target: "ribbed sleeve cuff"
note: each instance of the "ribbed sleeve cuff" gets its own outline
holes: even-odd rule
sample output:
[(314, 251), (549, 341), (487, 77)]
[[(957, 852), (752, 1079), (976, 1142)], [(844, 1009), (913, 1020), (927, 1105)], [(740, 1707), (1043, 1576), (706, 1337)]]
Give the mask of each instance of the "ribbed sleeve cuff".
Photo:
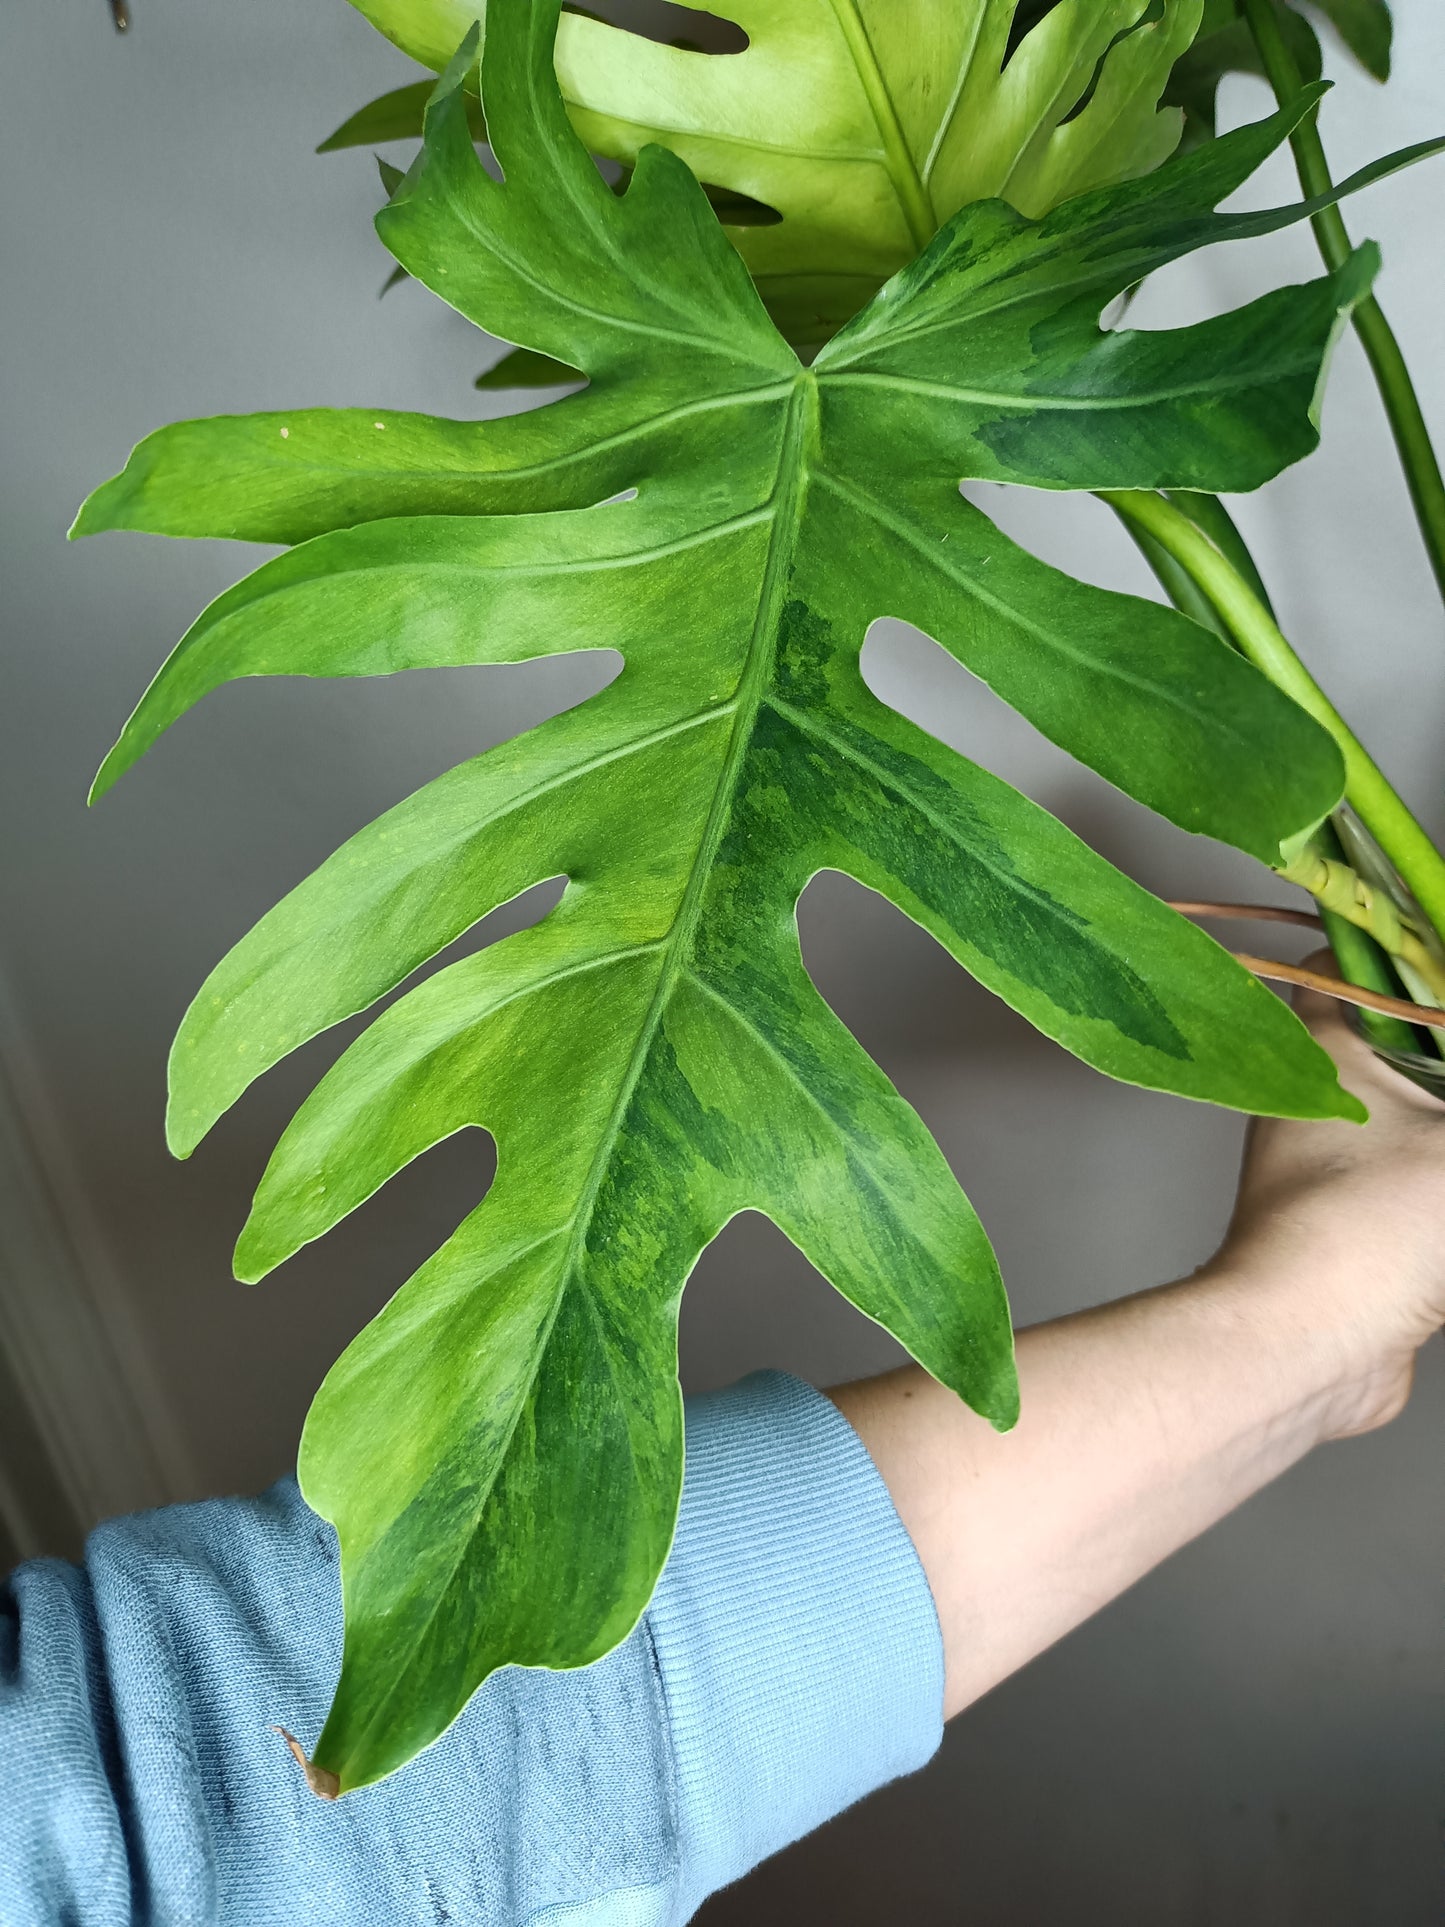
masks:
[(942, 1641), (932, 1597), (914, 1548), (862, 1443), (831, 1402), (802, 1382), (779, 1373), (759, 1373), (724, 1392), (688, 1402), (686, 1480), (676, 1542), (648, 1615), (672, 1728), (681, 1878), (676, 1921), (686, 1920), (706, 1896), (884, 1783), (925, 1764), (942, 1738)]

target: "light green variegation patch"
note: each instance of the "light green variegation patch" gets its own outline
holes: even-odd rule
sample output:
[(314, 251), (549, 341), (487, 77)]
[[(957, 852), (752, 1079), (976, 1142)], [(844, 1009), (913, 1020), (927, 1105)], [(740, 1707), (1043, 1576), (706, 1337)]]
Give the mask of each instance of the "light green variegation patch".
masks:
[(1373, 272), (1373, 255), (1189, 330), (1101, 333), (1099, 311), (1140, 276), (1198, 247), (1296, 217), (1215, 213), (1311, 101), (1136, 182), (1099, 190), (1033, 221), (999, 199), (968, 206), (806, 368), (778, 333), (697, 183), (673, 153), (649, 147), (618, 197), (570, 128), (552, 74), (554, 7), (496, 0), (481, 85), (502, 183), (477, 162), (463, 96), (467, 49), (435, 92), (422, 153), (379, 222), (400, 264), (493, 334), (582, 371), (586, 391), (529, 414), (476, 424), (344, 409), (186, 423), (151, 436), (83, 508), (77, 530), (124, 527), (294, 543), (206, 609), (146, 693), (97, 780), (102, 791), (207, 690), (242, 675), (357, 675), (615, 648), (626, 666), (598, 697), (443, 775), (355, 837), (260, 922), (203, 986), (175, 1042), (169, 1134), (184, 1154), (257, 1075), (303, 1041), (384, 996), (492, 909), (545, 877), (569, 879), (548, 917), (410, 987), (340, 1058), (286, 1130), (238, 1247), (240, 1273), (257, 1279), (444, 1137), (472, 1125), (495, 1134), (499, 1173), (489, 1194), (333, 1367), (306, 1423), (303, 1490), (340, 1531), (346, 1614), (344, 1673), (316, 1757), (348, 1789), (390, 1772), (441, 1731), (496, 1666), (583, 1664), (619, 1640), (644, 1607), (671, 1538), (682, 1464), (677, 1302), (696, 1253), (741, 1209), (766, 1212), (844, 1294), (999, 1427), (1017, 1405), (1007, 1305), (984, 1230), (925, 1128), (817, 994), (800, 959), (795, 905), (810, 876), (832, 867), (890, 898), (990, 989), (1088, 1064), (1149, 1088), (1292, 1117), (1359, 1116), (1326, 1055), (1260, 982), (1035, 805), (882, 705), (862, 682), (859, 650), (875, 617), (914, 621), (1060, 746), (1172, 821), (1269, 860), (1338, 800), (1342, 765), (1330, 737), (1212, 634), (1169, 609), (1074, 582), (1013, 545), (958, 489), (963, 476), (1052, 488), (1253, 488), (1315, 445), (1315, 399), (1332, 339)]
[[(1019, 0), (728, 0), (715, 8), (748, 34), (744, 52), (718, 56), (650, 40), (580, 12), (562, 15), (556, 50), (557, 75), (575, 127), (594, 152), (630, 165), (650, 140), (670, 147), (704, 181), (776, 211), (778, 224), (728, 226), (776, 321), (790, 340), (813, 343), (828, 336), (967, 202), (998, 196), (1033, 216), (1086, 189), (1147, 173), (1174, 150), (1182, 116), (1158, 103), (1172, 67), (1193, 39), (1203, 0), (1061, 0), (1010, 49)], [(440, 71), (483, 8), (474, 0), (352, 0), (381, 32), (422, 63)], [(416, 87), (387, 96), (336, 131), (327, 148), (398, 135), (405, 108), (420, 122)]]

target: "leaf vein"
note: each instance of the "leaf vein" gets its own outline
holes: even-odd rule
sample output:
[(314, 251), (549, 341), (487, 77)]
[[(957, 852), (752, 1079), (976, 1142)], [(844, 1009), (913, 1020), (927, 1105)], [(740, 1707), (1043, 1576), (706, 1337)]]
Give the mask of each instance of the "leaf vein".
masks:
[(1236, 740), (1244, 741), (1234, 724), (1222, 724), (1207, 706), (1182, 700), (1176, 690), (1117, 664), (1105, 662), (1070, 645), (1062, 633), (1048, 631), (1022, 611), (985, 589), (976, 577), (959, 568), (952, 558), (945, 561), (936, 544), (926, 541), (902, 519), (892, 515), (869, 493), (841, 482), (839, 478), (820, 469), (816, 478), (859, 512), (879, 522), (943, 577), (966, 588), (976, 599), (1034, 638), (1045, 648), (1076, 663), (1096, 675), (1107, 677), (1157, 700), (1191, 718), (1223, 729)]

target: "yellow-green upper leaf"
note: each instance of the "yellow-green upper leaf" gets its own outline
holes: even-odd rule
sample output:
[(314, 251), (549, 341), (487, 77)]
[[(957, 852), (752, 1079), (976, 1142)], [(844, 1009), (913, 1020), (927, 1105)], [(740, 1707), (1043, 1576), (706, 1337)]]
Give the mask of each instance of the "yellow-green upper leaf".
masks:
[[(766, 204), (781, 220), (728, 229), (784, 333), (797, 342), (822, 340), (860, 307), (961, 205), (998, 195), (1034, 217), (1080, 191), (1147, 173), (1174, 151), (1183, 121), (1178, 109), (1157, 106), (1173, 65), (1195, 35), (1203, 0), (1062, 0), (1008, 52), (1018, 0), (730, 0), (723, 11), (750, 37), (744, 52), (717, 56), (655, 42), (582, 14), (563, 14), (556, 50), (557, 74), (575, 126), (595, 152), (630, 164), (650, 140), (669, 146), (702, 180)], [(443, 67), (480, 11), (475, 0), (352, 0), (389, 39), (429, 67)]]

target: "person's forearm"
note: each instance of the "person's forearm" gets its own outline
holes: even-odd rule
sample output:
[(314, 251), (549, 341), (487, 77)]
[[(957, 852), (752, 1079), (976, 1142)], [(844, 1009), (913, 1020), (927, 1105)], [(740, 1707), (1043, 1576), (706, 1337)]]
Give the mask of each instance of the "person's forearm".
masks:
[(1350, 1429), (1359, 1390), (1344, 1367), (1349, 1348), (1329, 1311), (1333, 1293), (1277, 1264), (1249, 1269), (1221, 1260), (1192, 1279), (1024, 1331), (1018, 1341), (1023, 1414), (1015, 1432), (1000, 1437), (915, 1366), (830, 1393), (863, 1439), (916, 1546), (939, 1608), (946, 1662), (946, 1717), (971, 1703), (1330, 1436)]

